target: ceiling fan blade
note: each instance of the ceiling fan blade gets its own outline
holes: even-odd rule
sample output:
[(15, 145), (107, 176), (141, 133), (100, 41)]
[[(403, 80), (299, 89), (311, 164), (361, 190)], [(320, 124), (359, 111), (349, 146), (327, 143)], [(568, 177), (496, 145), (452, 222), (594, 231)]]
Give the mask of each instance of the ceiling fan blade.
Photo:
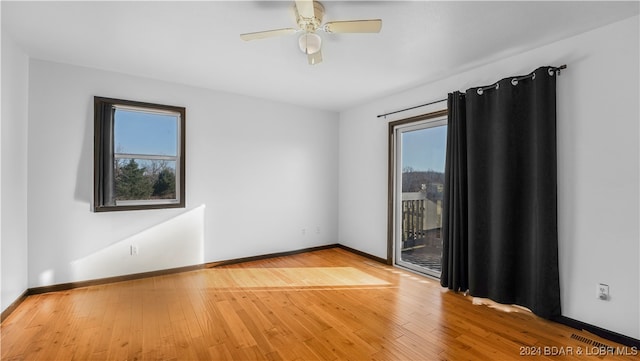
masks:
[(321, 50), (320, 50), (315, 53), (311, 54), (308, 54), (308, 61), (309, 65), (314, 65), (318, 64), (322, 62), (322, 54)]
[(328, 22), (324, 25), (323, 29), (327, 32), (332, 33), (375, 33), (380, 32), (382, 24), (382, 19), (372, 19), (370, 20), (337, 21)]
[(266, 38), (284, 35), (294, 33), (298, 30), (291, 28), (282, 28), (284, 29), (279, 29), (264, 31), (249, 33), (241, 34), (240, 37), (243, 40), (247, 41)]
[(313, 0), (296, 0), (295, 2), (298, 13), (298, 14), (304, 18), (309, 19), (314, 18), (315, 14), (314, 11), (314, 7)]

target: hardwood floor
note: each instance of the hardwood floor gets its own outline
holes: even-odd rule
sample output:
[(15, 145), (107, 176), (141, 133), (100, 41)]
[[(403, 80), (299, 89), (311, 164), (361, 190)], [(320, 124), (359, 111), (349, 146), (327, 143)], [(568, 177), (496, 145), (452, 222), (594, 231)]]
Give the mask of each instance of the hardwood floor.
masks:
[[(522, 309), (508, 308), (509, 312), (473, 303), (471, 298), (444, 291), (436, 281), (375, 262), (338, 248), (290, 256), (144, 279), (30, 296), (1, 324), (1, 360), (382, 360), (509, 360), (520, 359), (555, 360), (590, 359), (639, 360), (633, 349), (539, 318)], [(581, 336), (615, 348), (607, 350), (579, 341)]]

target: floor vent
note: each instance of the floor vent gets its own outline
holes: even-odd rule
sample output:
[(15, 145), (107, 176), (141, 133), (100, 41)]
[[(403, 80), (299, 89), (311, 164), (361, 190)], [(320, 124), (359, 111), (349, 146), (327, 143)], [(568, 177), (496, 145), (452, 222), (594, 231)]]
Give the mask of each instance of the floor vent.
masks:
[(608, 349), (612, 346), (607, 345), (595, 340), (582, 336), (574, 334), (572, 334), (571, 337), (573, 339), (587, 344), (598, 348), (604, 348)]

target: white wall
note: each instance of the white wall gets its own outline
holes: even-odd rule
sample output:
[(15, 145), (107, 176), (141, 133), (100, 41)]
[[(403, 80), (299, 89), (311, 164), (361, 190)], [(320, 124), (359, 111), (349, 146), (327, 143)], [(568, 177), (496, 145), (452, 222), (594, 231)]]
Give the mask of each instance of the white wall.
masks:
[[(103, 71), (31, 59), (29, 79), (28, 227), (29, 231), (29, 287), (33, 287), (169, 268), (337, 243), (338, 115), (333, 113)], [(94, 213), (90, 212), (93, 179), (93, 95), (182, 106), (186, 107), (186, 178), (187, 209)], [(131, 243), (139, 246), (139, 256), (129, 256)]]
[[(376, 118), (376, 115), (420, 104), (445, 97), (448, 92), (491, 83), (507, 76), (527, 73), (542, 65), (569, 65), (558, 79), (558, 202), (561, 291), (563, 315), (638, 339), (640, 335), (639, 202), (639, 57), (638, 16), (429, 84), (345, 111), (340, 116), (339, 215), (339, 240), (342, 244), (381, 257), (386, 257), (387, 187), (387, 144), (388, 122), (446, 107), (445, 103), (385, 118)], [(606, 302), (596, 299), (596, 285), (600, 282), (610, 285), (611, 300)]]
[(15, 45), (13, 41), (6, 33), (2, 31), (1, 43), (2, 47), (1, 66), (1, 113), (0, 128), (1, 138), (0, 197), (1, 201), (0, 214), (0, 253), (1, 257), (0, 268), (0, 312), (5, 310), (12, 303), (27, 289), (27, 186), (27, 134), (28, 112), (28, 57)]

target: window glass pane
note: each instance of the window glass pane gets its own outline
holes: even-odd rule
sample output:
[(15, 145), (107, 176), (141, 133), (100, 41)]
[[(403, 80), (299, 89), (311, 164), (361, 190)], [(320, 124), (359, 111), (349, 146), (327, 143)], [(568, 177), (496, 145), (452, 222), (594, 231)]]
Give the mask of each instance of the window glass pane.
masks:
[(425, 128), (402, 132), (400, 141), (402, 158), (401, 165), (401, 210), (402, 214), (400, 258), (396, 260), (403, 266), (430, 274), (439, 276), (441, 269), (442, 237), (441, 233), (442, 223), (442, 203), (444, 192), (444, 175), (447, 129), (447, 125), (437, 126), (425, 125)]
[(120, 109), (116, 109), (114, 119), (114, 151), (117, 153), (136, 154), (163, 155), (176, 156), (178, 147), (178, 136), (179, 116), (167, 114), (150, 113)]
[(403, 173), (416, 173), (414, 178), (410, 177), (403, 180), (402, 188), (404, 192), (416, 192), (421, 190), (421, 185), (433, 183), (428, 175), (439, 176), (444, 177), (444, 172), (447, 130), (447, 126), (440, 126), (406, 132), (402, 133), (402, 169)]
[(115, 161), (115, 186), (116, 200), (147, 200), (170, 199), (176, 199), (176, 161), (134, 158), (120, 158)]

